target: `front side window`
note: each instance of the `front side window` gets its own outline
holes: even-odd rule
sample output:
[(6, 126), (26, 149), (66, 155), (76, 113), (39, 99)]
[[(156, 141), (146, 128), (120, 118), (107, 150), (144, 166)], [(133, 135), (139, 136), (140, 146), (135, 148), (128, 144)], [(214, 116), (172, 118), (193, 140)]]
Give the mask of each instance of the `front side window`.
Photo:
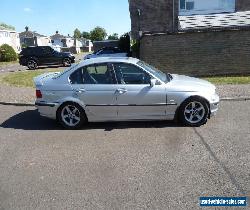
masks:
[(97, 65), (93, 65), (85, 67), (83, 67), (77, 70), (70, 76), (70, 80), (71, 84), (114, 84), (111, 72), (109, 70), (107, 64), (101, 64)]
[(150, 84), (151, 77), (148, 73), (136, 66), (132, 64), (120, 63), (115, 63), (114, 66), (114, 68), (116, 75), (117, 80), (119, 84)]

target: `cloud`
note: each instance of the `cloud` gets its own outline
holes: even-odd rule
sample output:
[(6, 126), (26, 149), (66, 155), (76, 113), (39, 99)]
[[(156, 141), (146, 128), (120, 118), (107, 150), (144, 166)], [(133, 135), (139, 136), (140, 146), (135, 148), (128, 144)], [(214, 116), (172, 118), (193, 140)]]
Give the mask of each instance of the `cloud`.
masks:
[(24, 11), (27, 12), (31, 12), (32, 11), (31, 8), (24, 8)]

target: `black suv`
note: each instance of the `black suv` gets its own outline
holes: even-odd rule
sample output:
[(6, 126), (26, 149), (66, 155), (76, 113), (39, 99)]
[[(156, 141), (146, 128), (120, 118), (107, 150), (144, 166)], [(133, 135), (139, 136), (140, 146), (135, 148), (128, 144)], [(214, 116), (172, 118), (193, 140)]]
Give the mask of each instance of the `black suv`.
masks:
[(19, 61), (20, 65), (26, 66), (30, 69), (36, 69), (38, 65), (39, 66), (44, 65), (57, 65), (61, 64), (64, 66), (70, 66), (72, 62), (73, 64), (75, 61), (75, 57), (69, 52), (60, 52), (56, 51), (52, 48), (49, 46), (39, 46), (35, 47), (29, 47), (22, 49), (21, 53), (19, 55)]

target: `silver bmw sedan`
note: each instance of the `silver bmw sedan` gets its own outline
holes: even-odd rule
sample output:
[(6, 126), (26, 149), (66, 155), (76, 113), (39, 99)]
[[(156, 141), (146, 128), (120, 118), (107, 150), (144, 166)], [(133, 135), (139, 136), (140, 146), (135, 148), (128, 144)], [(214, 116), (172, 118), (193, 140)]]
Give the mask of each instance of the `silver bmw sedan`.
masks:
[(36, 87), (36, 105), (41, 115), (58, 121), (65, 129), (78, 129), (88, 122), (121, 121), (160, 120), (172, 120), (177, 119), (183, 124), (187, 126), (200, 126), (206, 123), (208, 119), (217, 112), (219, 103), (219, 97), (216, 93), (216, 87), (207, 81), (186, 76), (166, 73), (160, 71), (154, 67), (144, 62), (134, 58), (97, 58), (87, 60), (75, 65), (61, 73), (47, 73), (34, 78), (34, 82)]

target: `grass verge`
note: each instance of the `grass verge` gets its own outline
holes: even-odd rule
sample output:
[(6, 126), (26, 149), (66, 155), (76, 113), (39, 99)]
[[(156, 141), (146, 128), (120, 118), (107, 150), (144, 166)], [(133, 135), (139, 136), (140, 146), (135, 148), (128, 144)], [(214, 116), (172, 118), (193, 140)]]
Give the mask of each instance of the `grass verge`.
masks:
[[(56, 69), (48, 69), (44, 70), (28, 71), (24, 71), (18, 72), (5, 74), (0, 76), (0, 82), (3, 83), (14, 86), (19, 87), (34, 87), (33, 80), (33, 78), (41, 74), (48, 72), (58, 72), (58, 70)], [(233, 85), (238, 84), (250, 84), (250, 76), (244, 76), (246, 77), (240, 76), (233, 76), (231, 77), (208, 77), (202, 78), (214, 84), (218, 85), (233, 84)]]
[(16, 64), (20, 61), (17, 60), (17, 61), (4, 62), (0, 62), (0, 66), (3, 66), (12, 64)]
[(218, 85), (233, 84), (231, 85), (244, 84), (250, 84), (250, 76), (229, 76), (225, 77), (211, 77), (201, 78), (204, 79), (214, 84)]
[(11, 73), (6, 74), (1, 76), (0, 80), (1, 82), (12, 86), (21, 87), (34, 87), (33, 78), (39, 75), (43, 74), (47, 72), (58, 72), (58, 70), (54, 69), (49, 69), (45, 70), (27, 71), (23, 71)]

